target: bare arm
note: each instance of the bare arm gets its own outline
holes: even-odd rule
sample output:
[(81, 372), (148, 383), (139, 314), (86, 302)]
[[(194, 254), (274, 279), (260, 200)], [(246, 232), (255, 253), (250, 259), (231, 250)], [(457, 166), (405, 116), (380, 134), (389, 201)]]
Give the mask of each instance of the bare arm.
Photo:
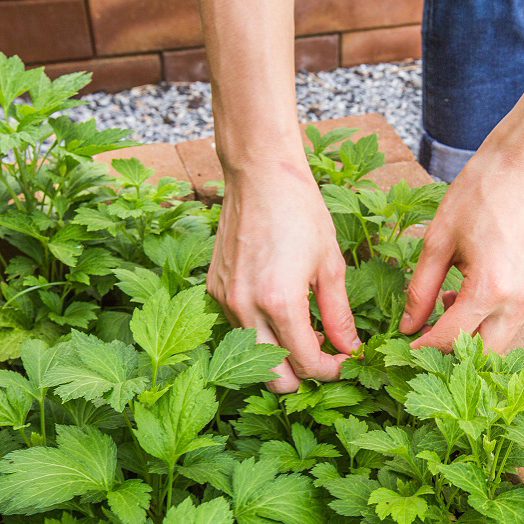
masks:
[[(225, 173), (226, 187), (222, 216), (208, 279), (208, 290), (221, 303), (233, 325), (257, 329), (259, 342), (277, 343), (290, 351), (287, 361), (276, 370), (280, 377), (268, 385), (276, 392), (296, 391), (300, 378), (316, 378), (322, 380), (336, 380), (339, 375), (339, 364), (359, 342), (348, 303), (344, 283), (345, 263), (336, 242), (334, 227), (304, 156), (297, 120), (294, 81), (294, 39), (293, 4), (292, 0), (200, 0), (207, 51), (211, 67), (217, 150)], [(310, 324), (308, 302), (310, 288), (315, 294), (326, 333), (341, 355), (330, 356), (320, 351), (319, 342)]]

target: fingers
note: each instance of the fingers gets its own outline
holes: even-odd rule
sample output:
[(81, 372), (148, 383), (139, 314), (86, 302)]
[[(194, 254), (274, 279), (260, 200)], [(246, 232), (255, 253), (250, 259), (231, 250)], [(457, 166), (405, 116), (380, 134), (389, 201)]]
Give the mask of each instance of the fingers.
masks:
[[(294, 392), (299, 388), (300, 381), (295, 374), (291, 365), (286, 358), (280, 365), (271, 370), (280, 376), (271, 381), (266, 383), (267, 388), (274, 393), (278, 393), (281, 394)], [(257, 343), (267, 343), (275, 345), (280, 345), (275, 335), (269, 326), (260, 327), (257, 331)], [(317, 344), (319, 344), (318, 340), (317, 336)]]
[(289, 300), (279, 308), (275, 308), (266, 311), (269, 325), (279, 341), (281, 346), (286, 348), (290, 353), (288, 359), (292, 366), (296, 376), (300, 378), (312, 378), (323, 381), (334, 381), (339, 379), (341, 362), (347, 358), (345, 354), (329, 355), (321, 351), (318, 338), (311, 326), (307, 296), (303, 296), (297, 300)]
[(356, 350), (360, 346), (361, 342), (358, 336), (348, 300), (345, 285), (344, 273), (342, 270), (340, 273), (327, 276), (318, 282), (315, 291), (315, 297), (320, 313), (323, 327), (328, 338), (335, 348), (339, 351), (348, 354), (352, 351)]
[(405, 309), (399, 327), (400, 331), (405, 334), (413, 334), (422, 327), (432, 311), (443, 281), (450, 267), (451, 252), (432, 239), (436, 238), (432, 234), (425, 237), (422, 251), (408, 288)]
[[(445, 353), (451, 352), (454, 341), (462, 330), (469, 334), (474, 333), (485, 318), (487, 314), (483, 308), (479, 308), (469, 294), (464, 291), (458, 294), (453, 302), (429, 332), (425, 333), (419, 338), (411, 343), (411, 349), (417, 349), (423, 346), (429, 346), (434, 347)], [(452, 301), (454, 296), (448, 295), (447, 300)]]

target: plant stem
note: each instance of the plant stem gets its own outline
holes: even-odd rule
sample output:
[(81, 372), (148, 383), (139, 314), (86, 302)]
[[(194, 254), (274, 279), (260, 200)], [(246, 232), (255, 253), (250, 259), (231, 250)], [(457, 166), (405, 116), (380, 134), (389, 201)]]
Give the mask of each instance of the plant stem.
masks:
[[(122, 414), (131, 435), (133, 442), (134, 446), (136, 450), (144, 470), (146, 482), (150, 485), (150, 477), (149, 473), (147, 469), (147, 465), (142, 448), (141, 448), (135, 435), (133, 429), (131, 422), (126, 412), (125, 407)], [(131, 402), (128, 404), (131, 410)]]
[(167, 499), (167, 503), (166, 512), (169, 510), (172, 504), (172, 495), (174, 479), (174, 472), (173, 468), (170, 468), (168, 476), (168, 482)]
[(356, 251), (357, 251), (358, 246), (356, 246), (351, 252), (355, 266), (358, 269), (360, 266)]
[(44, 445), (46, 445), (46, 437), (45, 416), (45, 390), (42, 390), (41, 397), (39, 401), (40, 407), (40, 419), (41, 435), (43, 439)]
[(155, 388), (156, 387), (158, 371), (158, 363), (156, 360), (152, 359), (151, 361), (152, 365), (152, 385), (151, 389)]
[(31, 444), (25, 432), (24, 428), (20, 428), (18, 431), (20, 432), (22, 436), (24, 441), (28, 448), (31, 447)]
[(371, 241), (369, 233), (366, 225), (364, 219), (357, 215), (357, 217), (359, 220), (363, 229), (370, 253), (370, 257), (373, 257), (374, 253), (373, 247)]

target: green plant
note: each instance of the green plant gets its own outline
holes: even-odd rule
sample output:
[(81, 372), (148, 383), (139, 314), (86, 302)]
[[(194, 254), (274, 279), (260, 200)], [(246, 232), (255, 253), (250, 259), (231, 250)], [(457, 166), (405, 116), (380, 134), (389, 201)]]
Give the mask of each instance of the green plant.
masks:
[[(3, 319), (33, 308), (33, 328), (19, 337), (20, 359), (11, 358), (0, 372), (0, 513), (6, 524), (95, 524), (232, 524), (279, 523), (288, 524), (356, 523), (365, 524), (523, 523), (524, 487), (508, 483), (505, 475), (524, 465), (524, 350), (518, 348), (504, 358), (484, 350), (480, 338), (460, 334), (452, 355), (443, 355), (432, 347), (411, 352), (408, 339), (397, 332), (403, 292), (419, 253), (421, 241), (404, 237), (410, 226), (432, 218), (444, 187), (435, 185), (412, 189), (402, 182), (383, 194), (362, 178), (369, 167), (382, 164), (375, 137), (349, 145), (350, 131), (336, 131), (323, 137), (309, 129), (314, 149), (307, 155), (337, 230), (339, 244), (348, 262), (346, 285), (359, 332), (365, 344), (343, 364), (340, 382), (323, 384), (305, 379), (296, 394), (277, 396), (261, 386), (275, 375), (270, 371), (288, 354), (283, 348), (257, 343), (255, 330), (232, 329), (216, 303), (205, 294), (204, 282), (220, 208), (205, 209), (200, 203), (177, 201), (189, 188), (170, 179), (154, 187), (146, 183), (152, 172), (134, 159), (112, 164), (121, 176), (87, 184), (60, 219), (55, 185), (33, 209), (10, 209), (17, 215), (3, 230), (6, 239), (18, 236), (40, 248), (69, 227), (80, 250), (68, 249), (75, 263), (64, 262), (50, 250), (49, 260), (26, 274), (14, 275), (15, 257), (6, 264), (4, 289), (13, 287), (11, 302), (3, 308)], [(90, 301), (102, 310), (82, 325), (57, 321), (73, 304)], [(40, 205), (57, 224), (38, 230)], [(459, 290), (460, 273), (451, 270), (444, 288)], [(0, 68), (0, 102), (7, 86), (5, 59)], [(16, 229), (24, 219), (45, 241)], [(311, 299), (312, 321), (320, 331), (323, 324)], [(19, 168), (7, 161), (9, 150), (2, 161), (3, 174)], [(34, 259), (34, 254), (23, 251), (20, 267)], [(18, 195), (24, 193), (10, 177), (9, 186)], [(63, 175), (68, 185), (77, 166)], [(342, 145), (327, 152), (326, 147), (342, 140)], [(34, 325), (42, 321), (43, 340)], [(57, 304), (68, 285), (59, 314)], [(103, 266), (105, 275), (88, 269)], [(87, 160), (85, 173), (96, 166)], [(10, 134), (21, 132), (12, 122)], [(333, 351), (327, 340), (323, 350)]]
[[(146, 183), (154, 173), (135, 159), (112, 161), (120, 177), (107, 176), (107, 164), (93, 162), (93, 155), (137, 144), (125, 139), (131, 131), (115, 129), (97, 132), (94, 120), (75, 124), (66, 116), (51, 116), (83, 103), (70, 98), (90, 81), (90, 74), (78, 73), (64, 76), (51, 83), (42, 68), (26, 70), (18, 57), (7, 58), (0, 52), (0, 103), (4, 113), (0, 115), (0, 237), (17, 252), (10, 260), (0, 257), (4, 277), (0, 289), (6, 302), (0, 310), (0, 361), (19, 356), (21, 342), (37, 336), (52, 342), (72, 327), (85, 329), (93, 328), (107, 340), (115, 335), (114, 326), (126, 327), (132, 308), (111, 292), (116, 281), (112, 269), (140, 265), (153, 268), (159, 259), (151, 260), (146, 253), (153, 250), (151, 237), (169, 231), (178, 235), (196, 231), (194, 244), (201, 242), (209, 254), (210, 236), (218, 218), (217, 212), (206, 211), (198, 202), (182, 202), (178, 199), (191, 193), (188, 183), (164, 177), (156, 187)], [(192, 269), (187, 266), (179, 269), (181, 285)], [(27, 104), (16, 98), (25, 94), (28, 98)], [(145, 252), (144, 241), (147, 237), (150, 241)], [(104, 335), (105, 326), (112, 328)]]

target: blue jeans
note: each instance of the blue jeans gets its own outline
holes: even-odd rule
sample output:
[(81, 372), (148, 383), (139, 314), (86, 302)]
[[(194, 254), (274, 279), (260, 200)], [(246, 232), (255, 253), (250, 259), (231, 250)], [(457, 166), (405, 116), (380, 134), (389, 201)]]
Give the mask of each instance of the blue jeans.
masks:
[(423, 129), (419, 157), (420, 162), (430, 173), (446, 181), (451, 182), (493, 128), (511, 109), (524, 92), (524, 0), (425, 0), (424, 5), (422, 30), (423, 74)]

